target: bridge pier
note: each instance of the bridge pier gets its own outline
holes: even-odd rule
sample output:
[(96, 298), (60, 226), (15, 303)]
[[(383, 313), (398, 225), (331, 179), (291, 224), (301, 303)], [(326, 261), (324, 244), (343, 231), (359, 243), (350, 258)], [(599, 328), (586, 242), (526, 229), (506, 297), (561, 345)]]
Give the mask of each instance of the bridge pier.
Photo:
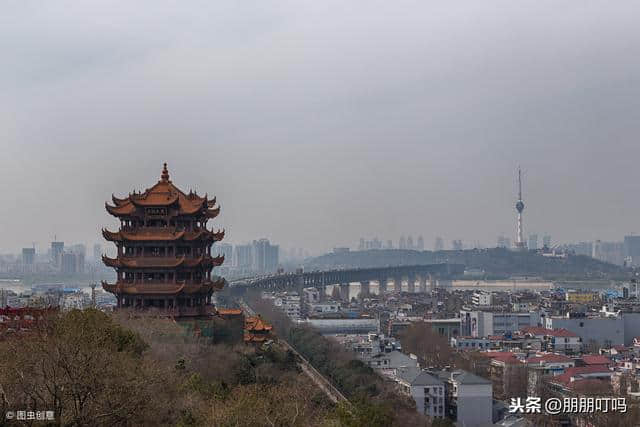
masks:
[(408, 277), (408, 293), (415, 293), (415, 284), (416, 278), (413, 274), (409, 274)]
[(396, 292), (400, 293), (402, 290), (402, 278), (403, 277), (399, 276), (395, 278), (394, 279), (394, 292)]
[(423, 273), (423, 275), (419, 276), (419, 292), (422, 293), (427, 293), (427, 287), (426, 278)]
[(364, 281), (360, 281), (360, 291), (359, 298), (362, 299), (366, 298), (370, 296), (370, 281), (366, 280)]
[(384, 295), (387, 291), (387, 278), (381, 278), (377, 281), (379, 282), (379, 295), (380, 297)]
[(341, 283), (339, 288), (340, 294), (340, 298), (345, 301), (350, 302), (349, 293), (349, 282), (345, 283)]

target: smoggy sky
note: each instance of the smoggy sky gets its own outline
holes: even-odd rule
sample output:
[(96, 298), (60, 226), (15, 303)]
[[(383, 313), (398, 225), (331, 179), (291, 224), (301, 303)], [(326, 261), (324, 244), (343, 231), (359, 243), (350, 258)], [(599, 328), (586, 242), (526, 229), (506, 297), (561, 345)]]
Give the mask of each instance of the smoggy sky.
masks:
[(640, 140), (640, 6), (633, 2), (575, 0), (559, 1), (305, 1), (50, 1), (4, 1), (0, 18), (0, 166), (4, 198), (0, 204), (0, 252), (15, 251), (34, 242), (42, 252), (55, 235), (66, 242), (99, 243), (101, 227), (117, 228), (103, 206), (113, 193), (120, 196), (152, 186), (159, 178), (163, 161), (168, 161), (173, 182), (183, 189), (216, 195), (223, 209), (214, 225), (227, 228), (230, 243), (265, 237), (286, 247), (299, 246), (319, 251), (338, 245), (355, 245), (360, 237), (398, 240), (401, 234), (423, 235), (430, 249), (436, 236), (494, 245), (499, 234), (515, 235), (515, 174), (519, 163), (525, 171), (524, 233), (552, 234), (554, 241), (621, 240), (624, 234), (640, 230)]

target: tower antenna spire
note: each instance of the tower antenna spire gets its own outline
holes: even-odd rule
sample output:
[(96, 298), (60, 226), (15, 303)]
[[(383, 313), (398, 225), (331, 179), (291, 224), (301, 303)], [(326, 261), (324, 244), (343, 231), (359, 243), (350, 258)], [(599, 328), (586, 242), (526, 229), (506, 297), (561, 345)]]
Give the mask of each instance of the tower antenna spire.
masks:
[(525, 246), (523, 234), (522, 215), (524, 208), (524, 203), (522, 199), (522, 178), (521, 169), (518, 165), (518, 199), (516, 203), (517, 219), (516, 235), (516, 239), (515, 248), (519, 250), (524, 250)]
[(518, 179), (519, 191), (519, 195), (518, 193), (519, 200), (522, 200), (522, 188), (521, 173), (521, 169), (519, 165), (518, 170)]

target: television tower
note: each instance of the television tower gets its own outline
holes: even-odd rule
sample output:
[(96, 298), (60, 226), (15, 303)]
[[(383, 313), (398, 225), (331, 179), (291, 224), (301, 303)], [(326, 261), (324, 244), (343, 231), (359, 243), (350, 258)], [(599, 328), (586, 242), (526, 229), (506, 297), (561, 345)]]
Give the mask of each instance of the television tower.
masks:
[(518, 171), (518, 199), (515, 206), (518, 213), (517, 218), (517, 232), (515, 246), (516, 250), (523, 250), (526, 248), (523, 236), (522, 217), (522, 213), (524, 209), (524, 203), (522, 199), (522, 187), (521, 170), (519, 166)]

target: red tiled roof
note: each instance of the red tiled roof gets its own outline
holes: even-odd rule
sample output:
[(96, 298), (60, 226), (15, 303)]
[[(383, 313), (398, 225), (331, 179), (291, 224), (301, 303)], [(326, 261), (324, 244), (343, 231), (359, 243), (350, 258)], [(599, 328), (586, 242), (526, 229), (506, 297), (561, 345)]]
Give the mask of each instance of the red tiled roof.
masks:
[(611, 361), (610, 359), (602, 355), (584, 355), (582, 358), (583, 362), (587, 365), (608, 365), (612, 362)]
[(531, 364), (542, 364), (546, 362), (551, 363), (565, 363), (572, 362), (573, 359), (563, 355), (550, 353), (551, 354), (546, 354), (539, 356), (534, 356), (526, 359), (526, 363)]
[(610, 385), (610, 381), (606, 379), (600, 378), (586, 378), (582, 379), (579, 379), (569, 383), (567, 387), (571, 389), (581, 388), (582, 390), (586, 390), (592, 388), (600, 387), (604, 384), (605, 385)]
[(491, 359), (507, 364), (513, 364), (520, 363), (515, 354), (511, 352), (496, 351), (494, 352), (481, 352), (480, 354)]
[(572, 378), (578, 376), (582, 374), (594, 374), (599, 373), (606, 374), (612, 372), (607, 369), (596, 366), (586, 366), (584, 367), (576, 367), (568, 368), (565, 373), (554, 377), (550, 380), (551, 382), (558, 383), (566, 385), (570, 383)]
[(529, 333), (537, 336), (541, 335), (545, 336), (564, 337), (578, 337), (578, 335), (572, 332), (562, 328), (558, 329), (549, 329), (541, 327), (526, 327), (521, 329), (521, 332), (525, 333)]

